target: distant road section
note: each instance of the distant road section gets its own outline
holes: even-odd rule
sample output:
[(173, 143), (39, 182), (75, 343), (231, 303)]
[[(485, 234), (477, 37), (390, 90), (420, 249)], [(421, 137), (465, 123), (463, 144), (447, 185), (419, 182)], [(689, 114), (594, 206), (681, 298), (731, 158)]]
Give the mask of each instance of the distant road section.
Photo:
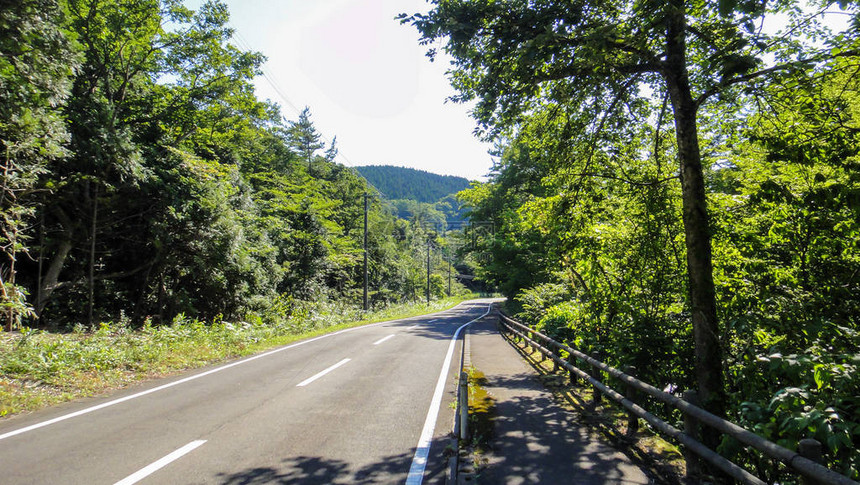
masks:
[[(185, 484), (332, 483), (339, 484), (405, 483), (412, 468), (410, 483), (444, 483), (446, 464), (439, 441), (451, 431), (455, 362), (449, 366), (454, 333), (465, 324), (486, 314), (490, 300), (473, 300), (442, 313), (360, 327), (304, 341), (232, 363), (167, 380), (157, 381), (107, 397), (77, 402), (0, 422), (0, 481), (4, 484)], [(428, 443), (423, 464), (415, 465), (421, 459), (419, 442)]]

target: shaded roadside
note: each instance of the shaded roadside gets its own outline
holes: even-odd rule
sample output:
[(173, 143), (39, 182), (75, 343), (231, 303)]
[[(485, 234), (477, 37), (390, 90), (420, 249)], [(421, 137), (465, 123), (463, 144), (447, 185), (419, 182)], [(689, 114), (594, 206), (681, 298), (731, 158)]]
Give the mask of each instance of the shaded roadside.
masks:
[(474, 323), (469, 329), (468, 344), (469, 365), (483, 375), (482, 386), (493, 402), (491, 436), (483, 436), (483, 452), (473, 456), (464, 463), (466, 473), (461, 474), (460, 483), (510, 484), (539, 483), (614, 484), (647, 484), (655, 482), (627, 456), (609, 445), (607, 441), (595, 436), (574, 420), (573, 416), (557, 403), (552, 393), (543, 386), (537, 372), (527, 364), (498, 332), (495, 319)]

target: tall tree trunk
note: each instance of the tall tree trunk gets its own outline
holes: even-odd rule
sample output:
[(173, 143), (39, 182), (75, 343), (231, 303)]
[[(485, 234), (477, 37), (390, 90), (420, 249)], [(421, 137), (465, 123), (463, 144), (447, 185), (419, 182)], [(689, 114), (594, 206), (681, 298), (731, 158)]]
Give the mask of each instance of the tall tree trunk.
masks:
[(91, 234), (88, 276), (88, 324), (91, 328), (94, 323), (93, 318), (94, 296), (94, 287), (95, 283), (94, 272), (96, 252), (96, 236), (98, 208), (98, 185), (93, 183), (93, 195), (91, 225), (90, 236)]
[[(9, 294), (8, 290), (14, 291), (14, 281), (12, 281), (7, 285), (3, 277), (3, 267), (0, 265), (0, 301), (7, 303), (11, 303), (11, 299), (15, 297)], [(15, 318), (15, 314), (13, 306), (10, 304), (7, 308), (4, 314), (4, 327), (5, 331), (10, 332), (13, 330)], [(10, 277), (14, 277), (14, 268), (10, 263)]]
[[(664, 73), (673, 106), (682, 188), (683, 221), (685, 236), (689, 292), (695, 347), (695, 371), (699, 394), (706, 409), (719, 416), (725, 415), (725, 401), (719, 331), (716, 308), (716, 299), (712, 263), (712, 253), (703, 170), (697, 131), (697, 113), (698, 107), (692, 97), (686, 64), (685, 19), (684, 0), (674, 0), (669, 8), (667, 27), (667, 68)], [(714, 447), (716, 436), (705, 436), (707, 444)]]
[(72, 237), (74, 229), (74, 225), (70, 218), (58, 207), (53, 210), (63, 227), (62, 235), (56, 252), (54, 255), (42, 280), (38, 298), (35, 309), (37, 316), (41, 317), (43, 311), (53, 292), (57, 288), (60, 273), (73, 246)]
[[(43, 270), (44, 263), (45, 227), (45, 213), (43, 208), (40, 217), (39, 240), (38, 269), (36, 292), (36, 306), (38, 306), (38, 302), (42, 300), (42, 292)], [(39, 319), (38, 310), (36, 313), (36, 318)]]
[[(14, 212), (10, 210), (7, 215), (3, 216), (0, 224), (3, 224), (2, 233), (6, 240), (5, 255), (8, 259), (9, 268), (8, 276), (4, 278), (2, 264), (0, 264), (0, 302), (7, 303), (8, 307), (4, 313), (4, 329), (8, 332), (12, 332), (15, 321), (15, 313), (13, 299), (18, 295), (9, 294), (16, 291), (15, 282), (15, 268), (17, 229), (18, 220)], [(10, 186), (11, 154), (11, 149), (7, 146), (4, 160), (2, 180), (0, 184), (0, 210), (12, 209), (14, 205), (14, 187)]]

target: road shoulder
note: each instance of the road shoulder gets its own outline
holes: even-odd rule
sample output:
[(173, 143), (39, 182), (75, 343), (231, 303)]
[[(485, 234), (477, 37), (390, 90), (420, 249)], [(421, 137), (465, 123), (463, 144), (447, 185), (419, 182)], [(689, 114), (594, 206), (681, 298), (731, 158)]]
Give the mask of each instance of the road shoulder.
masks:
[(498, 332), (495, 320), (475, 323), (469, 330), (469, 360), (473, 370), (483, 374), (483, 388), (493, 402), (491, 436), (485, 437), (485, 452), (463, 464), (475, 474), (463, 474), (461, 483), (507, 483), (647, 484), (652, 482), (647, 475), (626, 456), (575, 422), (570, 414), (557, 403), (552, 394), (542, 384), (536, 371), (528, 365)]

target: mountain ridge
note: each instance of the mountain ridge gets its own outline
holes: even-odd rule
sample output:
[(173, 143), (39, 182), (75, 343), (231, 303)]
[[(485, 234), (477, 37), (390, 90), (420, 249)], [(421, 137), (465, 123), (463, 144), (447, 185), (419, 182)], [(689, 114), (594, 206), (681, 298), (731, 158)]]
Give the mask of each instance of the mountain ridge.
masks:
[(388, 199), (409, 199), (424, 203), (435, 203), (470, 186), (470, 181), (464, 177), (437, 174), (423, 170), (389, 165), (368, 165), (355, 167), (359, 174)]

